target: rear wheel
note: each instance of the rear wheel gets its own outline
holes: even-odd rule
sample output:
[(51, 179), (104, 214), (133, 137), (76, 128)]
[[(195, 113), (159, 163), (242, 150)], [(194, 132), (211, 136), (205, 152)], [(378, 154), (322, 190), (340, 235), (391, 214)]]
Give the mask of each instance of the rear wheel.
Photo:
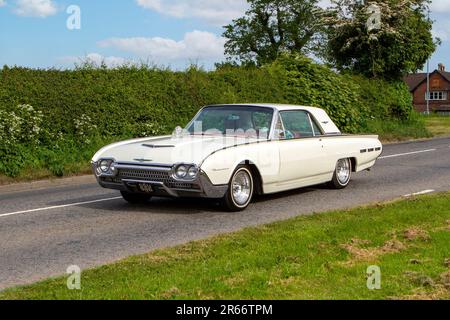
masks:
[(346, 158), (347, 159), (342, 159), (338, 160), (332, 181), (330, 183), (331, 186), (336, 189), (342, 189), (346, 187), (347, 187), (350, 182), (352, 173), (352, 163), (350, 159)]
[(121, 191), (121, 196), (122, 194), (123, 199), (130, 203), (144, 203), (148, 202), (151, 198), (151, 196), (149, 195), (136, 193), (132, 193), (124, 191)]
[(254, 182), (251, 171), (248, 166), (239, 166), (234, 173), (230, 181), (228, 190), (226, 194), (222, 200), (222, 205), (229, 211), (235, 212), (242, 211), (246, 209), (250, 203), (252, 199), (254, 191)]

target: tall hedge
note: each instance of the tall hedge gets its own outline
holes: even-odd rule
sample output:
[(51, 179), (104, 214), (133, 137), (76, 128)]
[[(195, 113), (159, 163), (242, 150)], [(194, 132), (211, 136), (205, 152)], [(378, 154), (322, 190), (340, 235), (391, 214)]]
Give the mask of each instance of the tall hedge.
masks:
[(322, 65), (317, 64), (306, 58), (285, 56), (262, 68), (226, 67), (207, 72), (194, 67), (182, 72), (150, 68), (145, 66), (110, 69), (86, 67), (73, 70), (39, 70), (16, 67), (12, 68), (4, 67), (0, 72), (0, 173), (15, 176), (28, 167), (48, 168), (60, 176), (70, 162), (86, 162), (98, 146), (117, 139), (169, 133), (178, 125), (185, 125), (201, 106), (209, 104), (248, 102), (286, 103), (317, 106), (326, 109), (341, 129), (350, 133), (365, 131), (368, 121), (375, 119), (407, 119), (412, 113), (411, 97), (404, 83), (390, 83), (379, 80), (369, 80), (359, 76), (341, 75)]

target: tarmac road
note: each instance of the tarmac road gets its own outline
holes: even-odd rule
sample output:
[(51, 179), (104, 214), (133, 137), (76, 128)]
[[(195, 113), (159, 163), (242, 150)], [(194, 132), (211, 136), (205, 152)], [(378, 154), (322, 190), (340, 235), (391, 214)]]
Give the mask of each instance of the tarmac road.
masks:
[(73, 182), (64, 185), (44, 184), (37, 189), (31, 185), (4, 187), (0, 187), (0, 289), (36, 281), (51, 276), (64, 274), (70, 265), (78, 265), (83, 269), (110, 262), (129, 256), (218, 234), (301, 215), (383, 201), (419, 192), (424, 193), (450, 190), (450, 137), (425, 141), (386, 145), (383, 154), (372, 171), (355, 174), (350, 186), (344, 190), (331, 190), (324, 186), (320, 186), (260, 197), (243, 213), (223, 213), (214, 202), (201, 200), (154, 199), (147, 205), (128, 205), (117, 192), (100, 188), (91, 177), (81, 183)]

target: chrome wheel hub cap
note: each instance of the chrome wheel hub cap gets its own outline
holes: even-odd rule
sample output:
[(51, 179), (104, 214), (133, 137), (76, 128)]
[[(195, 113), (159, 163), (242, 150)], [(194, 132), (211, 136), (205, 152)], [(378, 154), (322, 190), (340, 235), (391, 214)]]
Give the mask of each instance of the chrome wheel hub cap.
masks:
[(350, 168), (350, 163), (348, 159), (342, 159), (338, 161), (338, 162), (336, 170), (337, 176), (338, 181), (343, 185), (347, 184), (350, 178), (350, 173), (351, 175)]
[(232, 193), (233, 199), (237, 205), (245, 205), (248, 201), (251, 195), (252, 188), (251, 183), (251, 179), (249, 175), (246, 171), (239, 171), (235, 176), (232, 183)]

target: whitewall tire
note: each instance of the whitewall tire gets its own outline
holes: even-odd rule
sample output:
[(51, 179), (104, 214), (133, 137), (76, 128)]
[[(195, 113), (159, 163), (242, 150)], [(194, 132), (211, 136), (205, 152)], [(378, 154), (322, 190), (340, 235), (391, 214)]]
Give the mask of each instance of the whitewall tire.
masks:
[(254, 192), (254, 180), (251, 171), (248, 166), (240, 165), (235, 171), (229, 183), (229, 186), (226, 194), (222, 200), (223, 207), (229, 211), (237, 212), (245, 210), (251, 202)]
[(349, 184), (351, 180), (352, 174), (352, 161), (348, 158), (344, 158), (346, 159), (341, 159), (337, 162), (336, 166), (331, 183), (330, 183), (333, 188), (338, 189), (342, 189), (346, 188)]

